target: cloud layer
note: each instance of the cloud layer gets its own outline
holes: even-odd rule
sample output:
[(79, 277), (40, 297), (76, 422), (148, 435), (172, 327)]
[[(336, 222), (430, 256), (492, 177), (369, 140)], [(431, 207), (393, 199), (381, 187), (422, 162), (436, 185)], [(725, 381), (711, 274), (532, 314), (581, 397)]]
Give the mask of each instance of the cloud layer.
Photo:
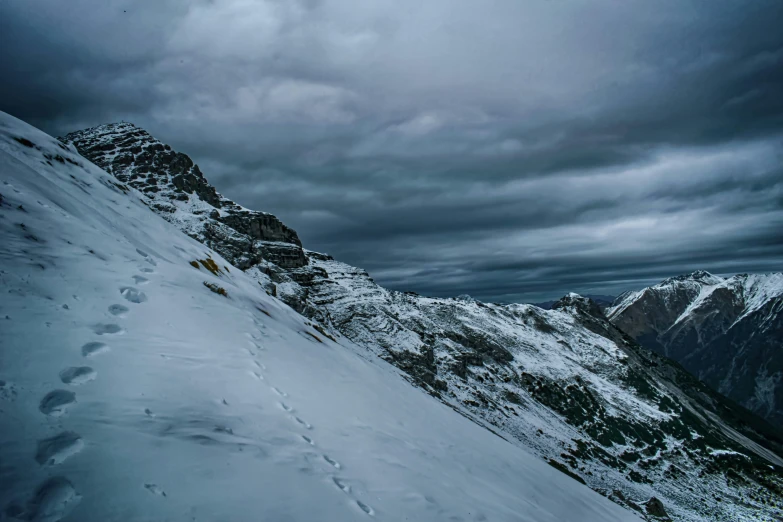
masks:
[(366, 269), (383, 285), (433, 295), (469, 294), (492, 301), (543, 300), (571, 291), (609, 294), (698, 268), (721, 273), (783, 270), (783, 59), (783, 5), (778, 0), (693, 2), (680, 0), (644, 1), (434, 1), (220, 0), (137, 2), (29, 0), (0, 3), (0, 108), (55, 134), (119, 119), (130, 120), (194, 158), (221, 192), (247, 206), (272, 212), (299, 231), (305, 245)]

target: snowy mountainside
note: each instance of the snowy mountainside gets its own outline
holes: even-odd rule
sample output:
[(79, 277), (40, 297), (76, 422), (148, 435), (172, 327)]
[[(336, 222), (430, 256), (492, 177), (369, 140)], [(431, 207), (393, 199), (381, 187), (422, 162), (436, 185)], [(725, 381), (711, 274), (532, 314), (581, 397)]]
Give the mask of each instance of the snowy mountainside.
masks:
[[(225, 222), (220, 214), (200, 206), (207, 202), (199, 192), (174, 181), (179, 171), (165, 166), (170, 154), (159, 161), (160, 143), (136, 127), (114, 124), (70, 134), (65, 139), (92, 161), (143, 190), (153, 164), (159, 165), (153, 173), (158, 190), (142, 191), (142, 199), (161, 216), (236, 264), (270, 293), (314, 321), (320, 338), (346, 338), (402, 369), (411, 381), (467, 417), (521, 446), (617, 503), (650, 519), (701, 520), (773, 520), (781, 515), (781, 458), (783, 443), (779, 435), (744, 410), (726, 402), (672, 362), (644, 350), (610, 323), (598, 306), (576, 294), (564, 297), (550, 312), (531, 305), (491, 305), (468, 298), (436, 299), (381, 288), (365, 271), (316, 252), (302, 250), (305, 262), (297, 266), (279, 266), (271, 256), (247, 264), (248, 256), (234, 245), (253, 239), (241, 231), (250, 229), (249, 223)], [(120, 165), (110, 158), (124, 157)], [(212, 187), (200, 191), (216, 194)]]
[(740, 274), (725, 279), (701, 272), (680, 276), (620, 298), (608, 312), (608, 319), (649, 348), (676, 360), (710, 386), (779, 427), (783, 427), (783, 351), (780, 346), (783, 335), (783, 274)]
[(342, 337), (336, 343), (317, 332), (312, 323), (263, 291), (255, 280), (147, 209), (142, 196), (52, 138), (7, 115), (0, 113), (0, 312), (0, 519), (36, 521), (231, 520), (386, 520), (631, 521), (639, 518), (399, 379), (398, 370)]

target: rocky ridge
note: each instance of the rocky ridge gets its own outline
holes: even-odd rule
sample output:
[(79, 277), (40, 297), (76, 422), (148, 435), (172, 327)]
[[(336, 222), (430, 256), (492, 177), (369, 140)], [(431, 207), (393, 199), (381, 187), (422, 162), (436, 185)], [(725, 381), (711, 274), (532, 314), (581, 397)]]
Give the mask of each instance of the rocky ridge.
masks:
[(263, 258), (283, 268), (296, 268), (307, 264), (300, 241), (295, 231), (286, 226), (272, 214), (247, 209), (220, 195), (205, 179), (198, 166), (187, 155), (173, 151), (170, 146), (160, 142), (145, 131), (129, 123), (122, 122), (93, 128), (67, 135), (62, 140), (72, 143), (86, 157), (124, 183), (140, 191), (147, 199), (152, 209), (196, 239), (222, 252), (229, 252), (237, 267), (244, 269), (257, 265)]
[(710, 386), (779, 427), (783, 429), (783, 352), (780, 347), (783, 336), (783, 274), (740, 274), (725, 279), (702, 271), (665, 280), (654, 286), (620, 296), (607, 311), (610, 320), (646, 347), (677, 361)]
[(510, 442), (527, 448), (560, 470), (649, 520), (773, 520), (783, 515), (783, 439), (767, 425), (703, 385), (674, 362), (640, 347), (635, 340), (610, 323), (593, 301), (571, 293), (546, 311), (531, 305), (494, 305), (468, 299), (435, 299), (381, 288), (364, 270), (336, 261), (330, 256), (302, 249), (296, 234), (271, 215), (244, 209), (215, 192), (191, 160), (186, 160), (141, 130), (128, 124), (114, 124), (67, 135), (64, 140), (74, 144), (81, 154), (143, 193), (151, 209), (216, 250), (259, 282), (266, 290), (316, 322), (323, 336), (346, 337), (399, 367), (409, 380)]

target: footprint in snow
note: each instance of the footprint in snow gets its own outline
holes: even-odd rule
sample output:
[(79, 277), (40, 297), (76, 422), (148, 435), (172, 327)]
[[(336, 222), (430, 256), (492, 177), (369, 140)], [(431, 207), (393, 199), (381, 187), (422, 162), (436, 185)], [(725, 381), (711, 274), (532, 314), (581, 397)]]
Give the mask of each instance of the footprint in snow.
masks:
[(129, 308), (123, 305), (118, 304), (114, 304), (108, 307), (109, 313), (115, 316), (123, 317), (129, 312)]
[(283, 402), (279, 402), (280, 407), (285, 411), (291, 413), (289, 412), (293, 412), (293, 408), (292, 408)]
[(139, 269), (141, 272), (150, 274), (155, 272), (154, 269), (146, 267), (143, 267)]
[(80, 435), (74, 432), (66, 431), (52, 437), (38, 441), (35, 459), (41, 466), (52, 466), (60, 464), (71, 456), (76, 454), (83, 449), (84, 443)]
[(251, 349), (254, 349), (260, 351), (266, 351), (266, 348), (259, 344), (259, 343), (252, 341), (250, 341), (249, 344), (251, 347)]
[(286, 398), (288, 397), (288, 394), (282, 391), (276, 387), (271, 387), (271, 388), (275, 393), (281, 397)]
[(60, 379), (64, 384), (75, 385), (80, 385), (93, 380), (97, 377), (97, 372), (90, 367), (84, 366), (79, 367), (72, 367), (62, 370), (59, 374)]
[(315, 444), (315, 442), (311, 438), (304, 435), (301, 435), (301, 437), (304, 441), (310, 445), (314, 446)]
[(5, 513), (13, 518), (32, 521), (58, 522), (67, 516), (73, 507), (81, 500), (81, 496), (77, 493), (72, 483), (64, 477), (58, 476), (47, 480), (38, 487), (26, 510), (18, 506), (9, 506)]
[(100, 342), (89, 342), (82, 346), (81, 352), (84, 357), (91, 357), (109, 351), (109, 346), (104, 343)]
[(119, 325), (112, 323), (101, 323), (94, 326), (93, 329), (94, 333), (98, 335), (112, 335), (121, 334), (125, 332)]
[(341, 469), (341, 464), (328, 456), (329, 455), (322, 455), (323, 459), (332, 466), (337, 469)]
[(266, 371), (267, 369), (267, 367), (261, 363), (257, 361), (253, 361), (256, 366), (262, 370)]
[(225, 433), (230, 435), (234, 435), (233, 429), (228, 427), (222, 426), (215, 426), (213, 429), (214, 432), (221, 433)]
[(39, 404), (39, 410), (46, 415), (53, 416), (58, 416), (62, 415), (66, 412), (69, 405), (75, 402), (75, 393), (64, 390), (55, 390), (46, 394)]
[(350, 486), (346, 482), (339, 478), (333, 476), (332, 480), (335, 485), (344, 492), (348, 494), (350, 494), (351, 490)]
[(357, 499), (356, 504), (362, 511), (368, 515), (373, 516), (374, 516), (375, 512), (374, 511), (371, 507), (364, 503), (358, 500)]
[(302, 419), (298, 417), (294, 416), (293, 419), (298, 423), (307, 429), (310, 430), (312, 429), (312, 425)]
[(142, 250), (141, 250), (137, 248), (136, 250), (145, 260), (146, 261), (152, 265), (155, 266), (157, 265), (156, 261), (148, 254)]
[(148, 483), (144, 484), (144, 488), (151, 492), (152, 493), (159, 496), (165, 497), (167, 496), (164, 490), (163, 490), (158, 486), (156, 484)]
[(139, 304), (147, 301), (147, 297), (144, 293), (133, 287), (123, 287), (119, 289), (121, 294), (127, 301)]
[(138, 275), (134, 275), (133, 277), (135, 284), (140, 285), (146, 284), (150, 281), (146, 277)]
[(252, 340), (260, 340), (258, 337), (253, 334), (247, 332), (246, 331), (245, 336)]
[(264, 380), (264, 378), (261, 374), (257, 372), (252, 371), (251, 370), (250, 375), (254, 377), (258, 380)]

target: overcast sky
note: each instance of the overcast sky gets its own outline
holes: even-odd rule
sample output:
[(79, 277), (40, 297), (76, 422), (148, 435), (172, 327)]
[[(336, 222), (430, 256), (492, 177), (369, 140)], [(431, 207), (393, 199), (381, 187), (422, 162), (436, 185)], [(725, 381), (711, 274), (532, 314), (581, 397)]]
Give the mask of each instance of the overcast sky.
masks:
[(245, 206), (273, 213), (297, 230), (305, 246), (367, 269), (377, 282), (389, 287), (440, 296), (464, 294), (491, 301), (538, 301), (567, 293), (615, 293), (699, 268), (718, 273), (782, 271), (783, 265), (783, 3), (779, 0), (470, 0), (103, 0), (0, 0), (0, 108), (55, 135), (120, 119), (135, 123), (194, 159), (218, 190)]

